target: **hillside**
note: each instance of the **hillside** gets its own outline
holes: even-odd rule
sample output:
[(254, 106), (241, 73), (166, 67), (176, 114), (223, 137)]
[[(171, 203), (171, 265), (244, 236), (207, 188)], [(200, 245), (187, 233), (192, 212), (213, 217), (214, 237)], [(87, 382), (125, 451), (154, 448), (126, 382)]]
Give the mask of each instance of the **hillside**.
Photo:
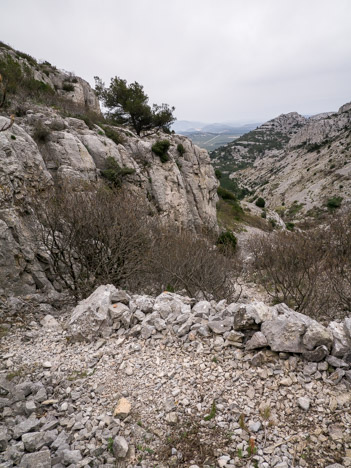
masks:
[[(87, 82), (80, 78), (59, 70), (46, 62), (39, 64), (30, 56), (5, 47), (0, 47), (0, 69), (4, 79), (8, 84), (7, 107), (0, 118), (0, 129), (9, 124), (8, 114), (15, 114), (15, 124), (6, 131), (0, 132), (0, 217), (1, 229), (0, 248), (4, 253), (1, 257), (0, 289), (2, 293), (21, 293), (32, 292), (49, 284), (36, 253), (36, 248), (31, 238), (33, 233), (32, 220), (28, 206), (34, 193), (41, 192), (53, 185), (93, 184), (104, 180), (100, 172), (106, 169), (109, 160), (114, 161), (124, 187), (148, 203), (150, 210), (166, 223), (172, 222), (192, 230), (202, 229), (204, 225), (216, 228), (217, 181), (207, 152), (197, 147), (184, 136), (160, 134), (140, 138), (129, 128), (111, 126), (103, 119), (97, 98)], [(158, 140), (166, 140), (170, 143), (166, 159), (162, 161), (151, 149)], [(181, 154), (177, 149), (180, 144), (182, 149)]]
[(234, 142), (211, 153), (211, 158), (215, 167), (224, 173), (224, 187), (240, 192), (239, 187), (252, 198), (260, 196), (265, 199), (269, 208), (279, 209), (281, 214), (286, 210), (295, 211), (294, 215), (308, 213), (315, 215), (326, 210), (329, 200), (339, 200), (344, 205), (349, 203), (351, 195), (351, 104), (346, 104), (340, 108), (338, 112), (321, 114), (307, 118), (295, 113), (282, 115), (264, 124), (257, 129), (241, 137)]

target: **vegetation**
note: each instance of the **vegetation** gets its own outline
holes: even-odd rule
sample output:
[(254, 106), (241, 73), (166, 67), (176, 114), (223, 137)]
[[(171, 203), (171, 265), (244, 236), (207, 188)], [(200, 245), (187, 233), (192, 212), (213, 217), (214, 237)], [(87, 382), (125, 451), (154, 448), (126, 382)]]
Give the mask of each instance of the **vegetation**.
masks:
[(333, 210), (339, 208), (341, 205), (343, 198), (339, 196), (336, 196), (329, 199), (328, 199), (327, 203), (327, 207), (331, 210)]
[(221, 233), (218, 238), (216, 244), (217, 246), (222, 247), (228, 248), (232, 250), (234, 252), (236, 248), (237, 244), (237, 239), (233, 233), (232, 231), (226, 230)]
[(188, 295), (193, 297), (200, 293), (207, 299), (235, 298), (240, 292), (237, 288), (237, 279), (241, 270), (240, 260), (231, 249), (223, 245), (221, 249), (216, 249), (214, 234), (200, 235), (171, 226), (167, 228), (158, 223), (156, 217), (149, 216), (149, 210), (146, 202), (121, 189), (91, 186), (90, 189), (75, 187), (56, 188), (47, 193), (37, 197), (33, 207), (38, 223), (38, 248), (49, 255), (52, 273), (61, 285), (71, 291), (77, 299), (88, 296), (99, 284), (110, 283), (134, 291), (142, 289), (150, 292), (163, 291), (167, 285), (175, 290), (186, 290)]
[(119, 132), (109, 126), (103, 125), (102, 128), (104, 129), (105, 135), (117, 144), (117, 145), (121, 144), (123, 145), (124, 144), (126, 140), (124, 136)]
[(170, 160), (169, 156), (167, 153), (170, 146), (170, 142), (167, 140), (159, 140), (152, 146), (152, 150), (156, 155), (160, 157), (162, 164)]
[(50, 134), (50, 130), (39, 121), (35, 124), (34, 128), (33, 137), (35, 141), (42, 143), (44, 143), (48, 141)]
[(265, 200), (261, 197), (259, 197), (255, 202), (255, 204), (257, 207), (264, 208), (265, 206)]
[(131, 168), (122, 168), (113, 157), (107, 157), (105, 164), (105, 169), (101, 171), (101, 175), (109, 181), (115, 188), (121, 187), (124, 177), (135, 173), (135, 169)]
[(186, 151), (183, 145), (181, 143), (177, 145), (177, 150), (180, 156), (183, 156), (184, 155)]
[(218, 197), (219, 196), (225, 200), (236, 200), (236, 198), (235, 194), (228, 190), (223, 188), (224, 187), (219, 186), (217, 190)]
[(73, 92), (75, 89), (74, 85), (72, 83), (68, 82), (64, 82), (62, 88), (63, 91), (68, 92)]
[(143, 132), (152, 130), (157, 131), (162, 130), (169, 131), (171, 125), (175, 120), (173, 114), (175, 107), (169, 107), (166, 103), (160, 106), (155, 104), (151, 107), (148, 103), (149, 98), (145, 93), (141, 84), (135, 82), (128, 85), (126, 80), (116, 77), (111, 79), (110, 85), (107, 89), (100, 78), (95, 77), (96, 84), (95, 89), (98, 96), (108, 110), (108, 116), (114, 123), (121, 124), (127, 124), (133, 127), (138, 136)]

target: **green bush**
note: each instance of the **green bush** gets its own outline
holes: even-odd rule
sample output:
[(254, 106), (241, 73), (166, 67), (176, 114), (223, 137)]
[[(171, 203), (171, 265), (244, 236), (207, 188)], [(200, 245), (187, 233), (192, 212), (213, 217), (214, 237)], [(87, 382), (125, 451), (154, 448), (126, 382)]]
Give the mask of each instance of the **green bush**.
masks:
[(167, 153), (170, 146), (170, 142), (167, 140), (159, 140), (152, 146), (152, 150), (156, 155), (160, 157), (162, 164), (170, 160), (169, 156)]
[(261, 197), (259, 197), (256, 201), (255, 203), (257, 207), (264, 208), (265, 206), (265, 200)]
[(105, 135), (113, 141), (118, 145), (121, 144), (123, 145), (125, 142), (125, 138), (122, 134), (115, 130), (107, 126), (102, 126), (105, 132)]
[(113, 186), (117, 187), (121, 187), (123, 179), (126, 175), (130, 175), (135, 173), (135, 169), (131, 168), (122, 168), (113, 157), (107, 157), (105, 164), (105, 169), (101, 171), (101, 175), (105, 178), (110, 182), (111, 182)]
[(220, 247), (226, 247), (234, 251), (236, 250), (237, 243), (237, 239), (235, 235), (234, 235), (232, 231), (227, 230), (222, 232), (219, 236), (217, 240), (216, 245)]
[(72, 83), (68, 82), (64, 82), (62, 88), (63, 91), (68, 92), (73, 92), (75, 89), (74, 85)]
[(46, 127), (40, 122), (37, 122), (34, 128), (34, 130), (33, 137), (35, 141), (42, 143), (44, 143), (48, 141), (50, 133), (50, 130)]
[(218, 180), (220, 180), (222, 177), (222, 173), (219, 169), (215, 169), (215, 175)]
[(332, 210), (340, 207), (342, 202), (343, 198), (339, 196), (335, 196), (337, 197), (333, 197), (329, 199), (328, 199), (327, 203), (327, 207)]
[(290, 222), (288, 222), (286, 223), (286, 227), (289, 231), (293, 231), (295, 226), (294, 223)]
[(186, 151), (183, 145), (181, 143), (177, 145), (177, 150), (181, 157), (182, 156), (183, 156)]
[(217, 189), (217, 193), (222, 199), (229, 200), (236, 200), (236, 196), (230, 191), (220, 186)]

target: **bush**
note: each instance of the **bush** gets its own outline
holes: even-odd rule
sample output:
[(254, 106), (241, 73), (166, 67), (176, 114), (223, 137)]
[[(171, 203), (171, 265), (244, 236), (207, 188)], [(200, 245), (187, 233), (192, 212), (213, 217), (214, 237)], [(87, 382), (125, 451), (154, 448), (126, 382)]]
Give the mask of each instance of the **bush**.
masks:
[(73, 92), (75, 89), (74, 85), (72, 83), (68, 82), (64, 82), (62, 88), (63, 91), (68, 92)]
[(333, 210), (339, 208), (341, 205), (343, 198), (339, 196), (335, 196), (337, 197), (333, 197), (329, 199), (328, 198), (327, 205), (328, 209)]
[(183, 145), (181, 143), (177, 145), (177, 150), (181, 157), (182, 156), (184, 155), (186, 151)]
[(215, 169), (215, 175), (218, 180), (220, 180), (222, 177), (222, 173), (219, 169)]
[(162, 164), (170, 160), (169, 156), (167, 153), (170, 146), (170, 142), (167, 140), (159, 140), (152, 146), (152, 150), (156, 155), (160, 157)]
[(222, 199), (229, 200), (236, 200), (236, 198), (235, 194), (228, 190), (220, 186), (217, 189), (217, 193)]
[(233, 251), (233, 253), (236, 249), (237, 243), (237, 237), (232, 233), (234, 232), (226, 230), (228, 231), (223, 231), (219, 236), (216, 243), (217, 246), (227, 248)]
[(255, 205), (260, 208), (264, 208), (265, 206), (265, 200), (261, 197), (260, 197), (256, 200)]
[(114, 187), (121, 187), (123, 179), (126, 175), (130, 175), (135, 173), (135, 169), (131, 168), (122, 168), (113, 157), (107, 157), (105, 164), (105, 169), (101, 171), (101, 175), (111, 182)]
[(44, 143), (48, 141), (51, 131), (41, 123), (40, 121), (35, 124), (33, 135), (33, 139), (37, 142)]
[(124, 136), (122, 134), (108, 126), (105, 126), (105, 125), (101, 127), (104, 129), (105, 133), (105, 135), (113, 141), (118, 145), (121, 144), (123, 145), (124, 144), (126, 140)]

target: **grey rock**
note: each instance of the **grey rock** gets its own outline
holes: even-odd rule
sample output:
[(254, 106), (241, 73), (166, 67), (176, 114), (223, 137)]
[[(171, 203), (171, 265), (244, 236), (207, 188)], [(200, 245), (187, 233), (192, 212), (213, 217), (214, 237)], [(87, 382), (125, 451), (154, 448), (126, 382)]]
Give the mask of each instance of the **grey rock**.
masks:
[(10, 439), (8, 432), (6, 428), (0, 428), (0, 452), (4, 452), (6, 450), (8, 443), (9, 437)]
[(20, 438), (23, 434), (33, 431), (35, 431), (40, 426), (40, 422), (38, 419), (34, 418), (29, 418), (15, 426), (13, 430), (13, 438), (16, 439)]
[(256, 433), (261, 429), (261, 425), (262, 426), (260, 421), (256, 421), (258, 422), (253, 422), (253, 423), (249, 425), (249, 430), (255, 433)]
[(62, 328), (61, 327), (59, 323), (52, 315), (48, 314), (40, 321), (40, 322), (43, 327), (47, 329), (53, 329), (51, 330), (61, 331)]
[(341, 359), (339, 359), (334, 356), (328, 356), (326, 359), (327, 363), (336, 368), (342, 368), (347, 369), (351, 366), (349, 364)]
[(297, 401), (300, 408), (306, 411), (308, 411), (310, 407), (310, 403), (311, 403), (309, 398), (305, 397), (299, 397)]
[(216, 334), (223, 334), (226, 332), (230, 331), (232, 325), (226, 321), (224, 320), (222, 321), (212, 321), (208, 322), (208, 326), (211, 331)]
[(65, 465), (77, 465), (82, 459), (83, 458), (80, 451), (78, 450), (70, 450), (67, 449), (63, 450), (63, 461)]
[(313, 362), (310, 362), (304, 366), (303, 373), (306, 375), (313, 375), (317, 370), (317, 363)]
[(331, 354), (335, 356), (340, 358), (351, 349), (351, 342), (344, 328), (344, 324), (336, 321), (334, 321), (329, 323), (328, 328), (332, 335), (334, 340)]
[(245, 349), (248, 351), (255, 349), (262, 348), (268, 346), (268, 342), (265, 336), (262, 332), (255, 332), (253, 336), (246, 342)]
[(199, 301), (193, 306), (192, 311), (194, 317), (207, 317), (210, 315), (212, 308), (211, 303), (207, 301)]
[(167, 320), (168, 316), (174, 313), (177, 316), (184, 314), (190, 315), (191, 307), (191, 299), (187, 298), (174, 293), (164, 292), (156, 298), (153, 309), (156, 312), (158, 312), (162, 319)]
[(150, 325), (146, 324), (143, 323), (141, 326), (141, 330), (140, 332), (141, 338), (145, 340), (151, 337), (151, 336), (155, 330), (155, 328)]
[(267, 321), (262, 324), (261, 331), (265, 336), (269, 345), (273, 351), (276, 351), (302, 353), (305, 349), (302, 343), (302, 337), (306, 331), (307, 327), (304, 323), (297, 322), (284, 316), (271, 321)]
[(68, 338), (72, 341), (88, 341), (90, 342), (97, 337), (102, 336), (109, 336), (112, 331), (112, 322), (109, 313), (109, 308), (111, 304), (111, 296), (118, 290), (112, 285), (104, 285), (98, 287), (88, 298), (80, 302), (73, 311), (69, 319), (66, 324), (67, 334)]
[(126, 291), (122, 290), (117, 290), (113, 292), (111, 296), (111, 302), (114, 303), (124, 303), (122, 304), (128, 305), (131, 299), (131, 297)]
[(138, 310), (144, 313), (145, 314), (151, 313), (153, 311), (153, 307), (156, 299), (150, 296), (146, 296), (134, 295), (131, 300), (129, 304), (130, 309), (132, 313), (136, 312)]
[(26, 401), (25, 406), (25, 411), (28, 416), (29, 416), (34, 412), (35, 412), (37, 408), (35, 402), (30, 400), (31, 401)]
[(337, 368), (335, 372), (330, 375), (328, 381), (333, 385), (337, 385), (342, 379), (345, 375), (345, 371), (343, 369)]
[(327, 347), (323, 345), (319, 346), (315, 349), (311, 351), (306, 351), (303, 353), (303, 357), (308, 361), (315, 362), (319, 362), (326, 358), (327, 355), (328, 357), (329, 352)]
[(129, 307), (123, 303), (115, 303), (111, 305), (108, 307), (110, 317), (113, 322), (121, 320), (123, 316), (126, 312), (127, 314), (131, 313)]
[(278, 315), (275, 309), (268, 306), (261, 302), (255, 302), (251, 304), (232, 304), (227, 307), (227, 310), (231, 312), (234, 316), (234, 330), (243, 330), (258, 329), (260, 324), (265, 321), (274, 319)]
[(43, 451), (27, 454), (25, 454), (22, 458), (20, 465), (21, 468), (51, 468), (52, 464), (51, 466), (50, 451), (48, 450), (41, 450)]
[(38, 451), (45, 445), (46, 445), (46, 442), (44, 437), (45, 433), (41, 432), (33, 432), (31, 433), (27, 433), (22, 435), (22, 441), (24, 444), (25, 450), (29, 452), (33, 452)]
[(125, 458), (128, 452), (129, 447), (127, 442), (125, 438), (121, 436), (118, 436), (114, 438), (112, 447), (113, 453), (116, 458), (121, 459)]

